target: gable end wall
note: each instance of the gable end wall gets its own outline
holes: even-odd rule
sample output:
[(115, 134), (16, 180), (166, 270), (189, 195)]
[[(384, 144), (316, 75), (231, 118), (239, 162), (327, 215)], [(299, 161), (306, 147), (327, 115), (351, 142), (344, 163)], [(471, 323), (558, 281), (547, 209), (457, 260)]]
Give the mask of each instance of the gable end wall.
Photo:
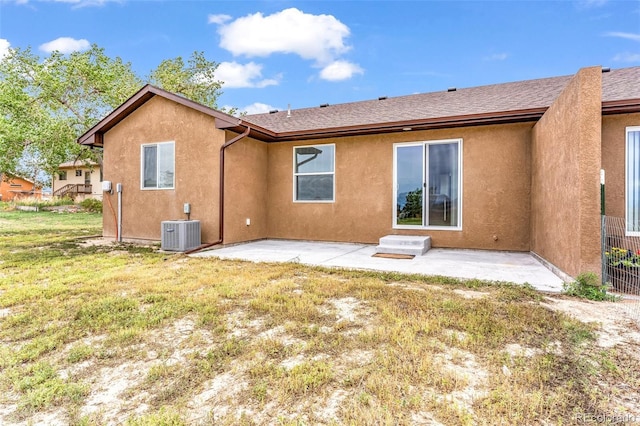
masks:
[[(111, 181), (114, 191), (112, 195), (105, 194), (103, 206), (103, 236), (115, 237), (115, 220), (108, 201), (117, 211), (116, 183), (123, 183), (122, 234), (123, 239), (161, 240), (161, 221), (186, 219), (183, 209), (183, 203), (191, 203), (191, 219), (201, 220), (202, 243), (218, 240), (219, 149), (225, 140), (225, 132), (215, 128), (215, 118), (158, 96), (148, 101), (104, 135), (105, 145), (103, 179)], [(141, 190), (140, 184), (141, 144), (175, 141), (175, 189), (159, 190)]]

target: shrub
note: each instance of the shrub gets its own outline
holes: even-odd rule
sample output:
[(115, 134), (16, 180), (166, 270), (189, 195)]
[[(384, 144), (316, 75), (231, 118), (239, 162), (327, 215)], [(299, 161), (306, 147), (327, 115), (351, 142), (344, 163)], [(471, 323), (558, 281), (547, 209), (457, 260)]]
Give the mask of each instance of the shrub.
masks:
[(68, 197), (53, 197), (49, 199), (44, 199), (33, 197), (26, 197), (13, 200), (10, 203), (14, 206), (33, 206), (41, 208), (45, 207), (49, 207), (66, 205), (70, 205), (74, 204), (73, 200)]
[(94, 212), (101, 213), (102, 211), (102, 207), (103, 205), (101, 200), (99, 200), (91, 198), (87, 198), (82, 201), (79, 205), (85, 210), (90, 212)]
[(599, 277), (594, 272), (587, 272), (578, 275), (575, 282), (564, 284), (563, 289), (564, 293), (568, 295), (582, 297), (590, 300), (599, 301), (616, 301), (620, 299), (616, 296), (607, 293), (607, 285), (602, 283)]

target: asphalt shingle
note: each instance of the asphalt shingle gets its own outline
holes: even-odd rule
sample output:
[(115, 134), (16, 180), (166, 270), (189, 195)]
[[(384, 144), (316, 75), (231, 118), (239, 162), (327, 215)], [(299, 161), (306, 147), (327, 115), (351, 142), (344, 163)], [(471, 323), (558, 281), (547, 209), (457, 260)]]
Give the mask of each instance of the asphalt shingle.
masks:
[[(310, 108), (294, 109), (289, 117), (287, 111), (246, 116), (244, 120), (270, 130), (276, 133), (299, 132), (320, 129), (326, 129), (431, 119), (485, 115), (545, 108), (549, 107), (567, 85), (572, 76), (556, 77), (522, 81), (437, 92), (419, 94)], [(633, 99), (640, 99), (640, 67), (613, 70), (603, 73), (603, 102)]]

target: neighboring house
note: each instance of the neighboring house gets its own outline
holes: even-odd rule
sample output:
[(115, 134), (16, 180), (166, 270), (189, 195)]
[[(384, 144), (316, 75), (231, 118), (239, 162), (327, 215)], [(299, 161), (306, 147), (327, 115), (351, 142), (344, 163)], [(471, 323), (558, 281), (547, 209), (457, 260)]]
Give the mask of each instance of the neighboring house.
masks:
[(88, 198), (102, 199), (102, 189), (101, 184), (102, 180), (100, 168), (97, 162), (73, 161), (60, 164), (58, 173), (54, 175), (52, 185), (53, 195), (59, 197), (69, 196), (78, 202)]
[(41, 195), (40, 188), (30, 180), (22, 177), (7, 173), (4, 174), (0, 173), (0, 201), (8, 201), (23, 197), (35, 197), (39, 198)]
[[(203, 242), (226, 244), (266, 238), (317, 240), (374, 243), (387, 234), (431, 235), (433, 246), (531, 252), (573, 277), (584, 271), (601, 271), (600, 170), (605, 169), (607, 178), (606, 204), (609, 214), (628, 217), (629, 234), (640, 231), (640, 67), (612, 70), (589, 66), (574, 75), (477, 87), (270, 113), (236, 118), (148, 85), (78, 139), (81, 144), (104, 148), (104, 179), (122, 184), (122, 238), (160, 240), (161, 221), (185, 218), (182, 204), (191, 203), (191, 219), (201, 220)], [(114, 219), (105, 209), (103, 232), (106, 237), (115, 237)]]

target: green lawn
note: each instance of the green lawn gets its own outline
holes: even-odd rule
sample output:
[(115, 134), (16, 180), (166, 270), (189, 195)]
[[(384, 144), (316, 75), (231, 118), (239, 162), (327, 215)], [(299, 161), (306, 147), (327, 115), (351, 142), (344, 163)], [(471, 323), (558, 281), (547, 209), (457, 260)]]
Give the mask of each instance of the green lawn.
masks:
[(262, 264), (194, 258), (157, 252), (158, 246), (145, 247), (122, 244), (97, 244), (86, 236), (100, 234), (101, 217), (96, 214), (0, 211), (0, 424), (29, 423), (164, 425), (197, 424), (430, 424), (574, 424), (581, 414), (624, 414), (634, 409), (623, 402), (640, 389), (638, 356), (617, 347), (605, 348), (595, 345), (598, 329), (542, 306), (542, 295), (524, 286), (366, 272), (349, 272), (307, 267), (295, 264)]

